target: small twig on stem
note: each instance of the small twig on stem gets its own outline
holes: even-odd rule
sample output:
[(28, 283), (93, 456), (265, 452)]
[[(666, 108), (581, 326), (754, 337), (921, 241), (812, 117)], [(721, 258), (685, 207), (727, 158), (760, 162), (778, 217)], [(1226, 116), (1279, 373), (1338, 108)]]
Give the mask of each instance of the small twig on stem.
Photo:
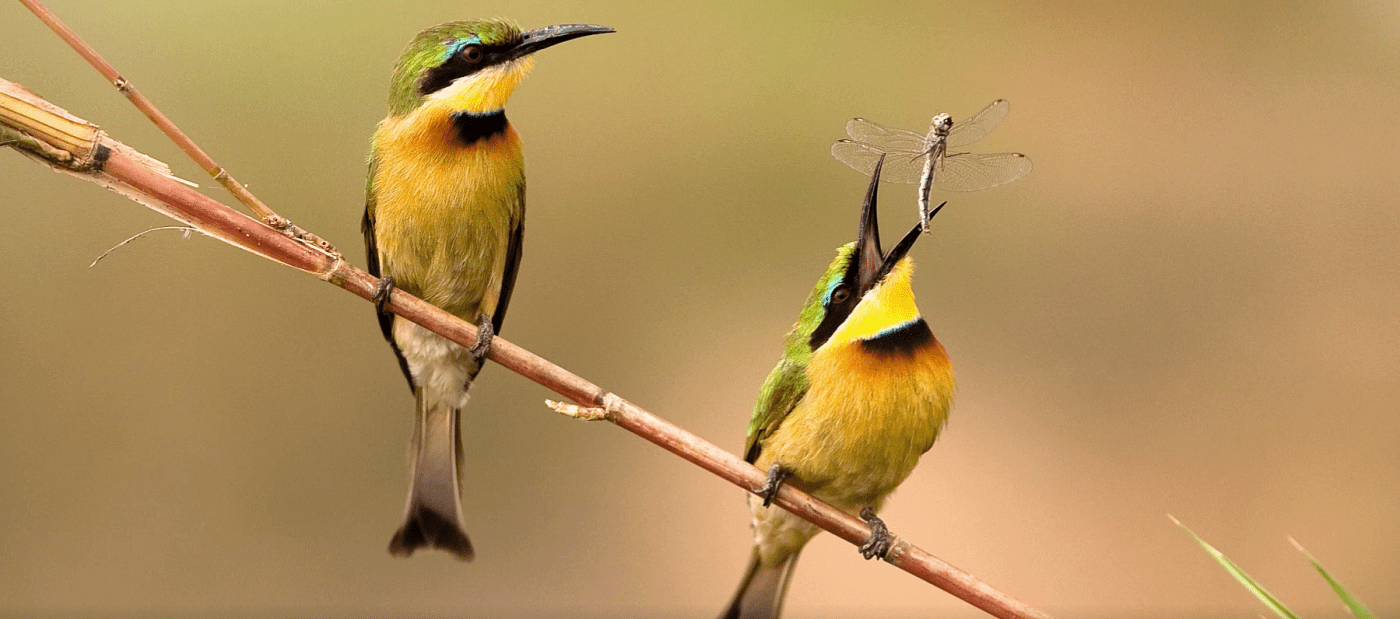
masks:
[(136, 234), (130, 237), (105, 251), (90, 263), (89, 268), (95, 267), (99, 262), (114, 251), (144, 236), (153, 232), (168, 230), (184, 230), (183, 238), (188, 239), (192, 232), (202, 232), (197, 228), (190, 226), (164, 226), (149, 229)]
[(584, 407), (577, 405), (546, 399), (545, 402), (547, 406), (556, 412), (565, 416), (585, 421), (589, 421), (606, 420), (610, 418), (607, 410), (601, 407)]

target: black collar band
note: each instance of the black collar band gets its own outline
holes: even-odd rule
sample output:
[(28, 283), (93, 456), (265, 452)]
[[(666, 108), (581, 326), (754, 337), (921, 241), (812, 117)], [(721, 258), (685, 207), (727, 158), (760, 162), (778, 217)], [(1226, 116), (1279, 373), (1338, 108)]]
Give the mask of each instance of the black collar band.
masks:
[(465, 112), (457, 112), (453, 114), (453, 122), (457, 130), (457, 136), (462, 145), (469, 146), (483, 140), (489, 139), (505, 132), (508, 123), (503, 109), (483, 114), (476, 114)]

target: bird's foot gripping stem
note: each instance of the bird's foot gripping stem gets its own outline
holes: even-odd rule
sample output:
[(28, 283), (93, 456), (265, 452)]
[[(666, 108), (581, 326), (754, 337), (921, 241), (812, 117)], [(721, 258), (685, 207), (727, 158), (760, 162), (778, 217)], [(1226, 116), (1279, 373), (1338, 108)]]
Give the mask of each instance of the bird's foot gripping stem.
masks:
[(379, 279), (371, 299), (375, 305), (378, 312), (384, 313), (392, 292), (396, 287), (392, 276), (385, 275)]
[(766, 480), (764, 484), (758, 488), (753, 488), (753, 492), (764, 497), (763, 507), (769, 507), (772, 501), (786, 480), (788, 473), (782, 469), (780, 464), (774, 462), (768, 470)]
[(857, 549), (865, 559), (879, 558), (883, 560), (891, 550), (894, 540), (887, 527), (871, 508), (867, 506), (860, 513), (860, 518), (866, 522), (871, 530), (870, 539), (863, 545)]
[(494, 330), (494, 326), (490, 316), (483, 314), (479, 317), (476, 327), (478, 328), (476, 342), (467, 350), (478, 363), (483, 362), (489, 353), (495, 335)]

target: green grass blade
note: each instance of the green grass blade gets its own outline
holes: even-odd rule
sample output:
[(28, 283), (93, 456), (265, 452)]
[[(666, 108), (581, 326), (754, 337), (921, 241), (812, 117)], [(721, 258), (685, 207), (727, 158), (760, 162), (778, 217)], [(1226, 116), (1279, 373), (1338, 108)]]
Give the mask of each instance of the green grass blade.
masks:
[(1289, 540), (1299, 552), (1305, 556), (1328, 583), (1343, 602), (1353, 616), (1359, 619), (1376, 619), (1375, 615), (1363, 604), (1329, 574), (1312, 555), (1301, 546), (1297, 541), (1290, 537)]
[(1219, 551), (1201, 538), (1185, 525), (1170, 515), (1169, 518), (1194, 538), (1196, 542), (1221, 564), (1232, 576), (1259, 599), (1282, 619), (1299, 619), (1296, 615)]

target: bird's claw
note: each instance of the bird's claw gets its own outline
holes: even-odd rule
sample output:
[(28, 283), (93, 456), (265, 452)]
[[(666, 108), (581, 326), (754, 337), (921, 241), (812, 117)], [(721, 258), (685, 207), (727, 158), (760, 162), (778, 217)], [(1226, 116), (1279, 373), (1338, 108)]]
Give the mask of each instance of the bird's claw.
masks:
[(775, 463), (770, 466), (767, 473), (767, 477), (764, 484), (758, 488), (752, 488), (753, 492), (764, 497), (763, 505), (765, 508), (770, 506), (774, 498), (786, 480), (788, 473), (782, 469), (781, 464)]
[(892, 548), (894, 538), (889, 532), (887, 527), (871, 508), (867, 506), (860, 513), (860, 518), (866, 522), (871, 530), (870, 538), (866, 543), (858, 548), (861, 555), (867, 560), (877, 558), (884, 559)]
[(479, 317), (477, 324), (477, 337), (476, 342), (467, 350), (478, 363), (483, 361), (489, 353), (495, 335), (494, 330), (494, 326), (490, 317), (484, 314)]
[(371, 299), (380, 313), (384, 313), (392, 292), (396, 287), (392, 276), (386, 275), (379, 279), (376, 285)]

